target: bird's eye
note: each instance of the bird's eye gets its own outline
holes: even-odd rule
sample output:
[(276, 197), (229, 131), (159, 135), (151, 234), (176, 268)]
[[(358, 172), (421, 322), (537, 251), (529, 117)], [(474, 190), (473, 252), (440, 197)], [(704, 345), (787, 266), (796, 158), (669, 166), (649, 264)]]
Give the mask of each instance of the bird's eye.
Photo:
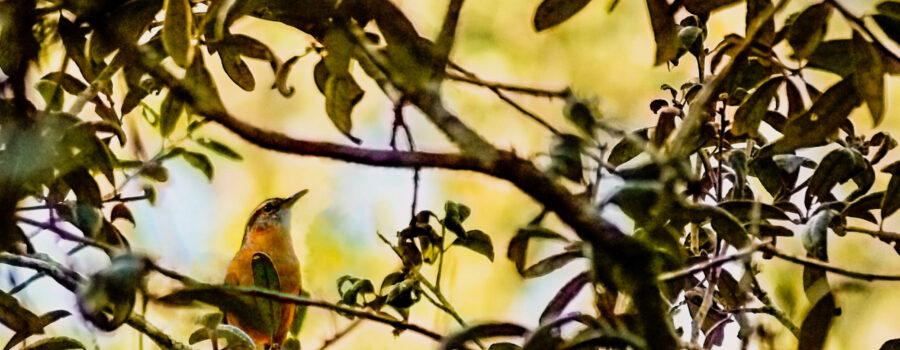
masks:
[(270, 203), (267, 203), (263, 208), (265, 211), (270, 212), (274, 210), (274, 206)]

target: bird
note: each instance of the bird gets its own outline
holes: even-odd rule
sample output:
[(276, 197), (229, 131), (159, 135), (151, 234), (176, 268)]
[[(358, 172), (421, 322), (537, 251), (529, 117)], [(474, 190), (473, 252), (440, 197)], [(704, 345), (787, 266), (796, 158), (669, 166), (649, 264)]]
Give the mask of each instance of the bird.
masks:
[[(309, 190), (302, 190), (289, 197), (283, 198), (271, 198), (264, 201), (253, 211), (246, 225), (241, 246), (229, 264), (225, 279), (225, 285), (254, 287), (255, 283), (253, 261), (261, 256), (266, 256), (272, 263), (280, 282), (280, 292), (298, 296), (301, 290), (300, 262), (294, 251), (290, 227), (291, 215), (291, 207)], [(239, 328), (252, 338), (258, 348), (264, 349), (279, 348), (284, 342), (294, 316), (295, 308), (294, 304), (283, 304), (280, 309), (280, 316), (276, 315), (271, 330), (263, 325), (243, 319), (232, 313), (226, 314), (227, 323)]]

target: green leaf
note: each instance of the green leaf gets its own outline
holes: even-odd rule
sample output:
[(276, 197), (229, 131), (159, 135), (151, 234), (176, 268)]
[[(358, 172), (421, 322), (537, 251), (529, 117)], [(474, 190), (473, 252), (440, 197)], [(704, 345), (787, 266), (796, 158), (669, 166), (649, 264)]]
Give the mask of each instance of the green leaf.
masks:
[(533, 23), (535, 30), (539, 32), (562, 23), (576, 14), (588, 4), (592, 0), (544, 0), (538, 7), (534, 16)]
[(243, 160), (242, 156), (236, 152), (226, 145), (214, 140), (206, 138), (200, 138), (195, 141), (202, 146), (222, 156), (235, 160)]
[(852, 40), (852, 50), (850, 50), (850, 56), (852, 57), (855, 74), (853, 75), (855, 85), (862, 98), (866, 103), (870, 111), (874, 125), (878, 126), (883, 118), (885, 105), (884, 86), (884, 70), (880, 56), (875, 47), (865, 39), (862, 36), (858, 31), (854, 30)]
[(725, 201), (718, 204), (719, 207), (727, 211), (743, 222), (746, 223), (751, 221), (753, 214), (754, 206), (759, 205), (759, 218), (763, 220), (782, 220), (789, 221), (790, 219), (784, 212), (782, 209), (769, 204), (759, 202), (755, 202), (751, 200), (734, 200), (730, 201)]
[(64, 102), (64, 90), (55, 83), (50, 81), (40, 80), (35, 85), (35, 90), (37, 90), (43, 99), (45, 104), (45, 109), (49, 111), (59, 111), (62, 109)]
[(783, 130), (783, 137), (777, 140), (771, 145), (764, 148), (757, 157), (769, 154), (785, 153), (800, 148), (820, 146), (827, 144), (829, 140), (846, 120), (852, 110), (860, 104), (861, 100), (854, 86), (854, 78), (848, 77), (830, 88), (816, 100), (807, 112), (788, 121)]
[[(297, 336), (301, 329), (307, 313), (308, 309), (308, 305), (296, 305), (294, 314), (293, 319), (291, 325), (290, 332), (293, 336)], [(299, 295), (302, 297), (307, 298), (310, 296), (308, 292), (302, 290)]]
[(783, 77), (778, 76), (770, 79), (758, 87), (741, 105), (734, 114), (734, 124), (731, 131), (734, 135), (739, 136), (745, 134), (749, 134), (756, 137), (759, 133), (759, 126), (765, 115), (772, 100), (777, 94), (779, 88), (784, 81)]
[(856, 71), (854, 64), (854, 57), (857, 55), (852, 52), (853, 48), (853, 44), (852, 40), (846, 39), (839, 39), (821, 42), (807, 59), (807, 67), (820, 69), (838, 74), (843, 77), (852, 74)]
[[(745, 17), (745, 27), (748, 33), (757, 20), (760, 19), (765, 12), (771, 10), (773, 7), (772, 0), (747, 0), (747, 9)], [(764, 23), (757, 34), (758, 40), (766, 46), (770, 46), (774, 44), (776, 40), (775, 25), (774, 18), (771, 18)]]
[(459, 245), (467, 248), (486, 257), (492, 262), (494, 258), (494, 250), (490, 236), (479, 230), (471, 230), (466, 233), (465, 238), (459, 237), (451, 244), (455, 245)]
[(102, 207), (102, 199), (99, 188), (96, 181), (85, 168), (80, 167), (71, 171), (63, 177), (64, 180), (73, 191), (75, 194), (79, 202), (88, 204), (96, 208)]
[(572, 98), (566, 100), (566, 105), (564, 109), (564, 116), (588, 136), (593, 136), (597, 122), (596, 111), (596, 106), (593, 106), (591, 103)]
[(691, 222), (696, 223), (702, 223), (708, 220), (718, 236), (722, 238), (729, 244), (740, 249), (746, 246), (750, 243), (749, 235), (738, 219), (728, 212), (721, 208), (713, 206), (700, 204), (687, 207), (682, 210), (682, 215)]
[(191, 63), (192, 57), (194, 52), (191, 46), (191, 31), (193, 27), (192, 20), (193, 18), (191, 6), (189, 0), (165, 0), (165, 21), (162, 31), (162, 39), (163, 45), (166, 51), (172, 58), (175, 63), (181, 67), (188, 67)]
[(184, 103), (170, 90), (166, 95), (160, 107), (160, 115), (159, 126), (160, 134), (164, 137), (170, 136), (174, 130), (182, 114)]
[(533, 238), (537, 238), (568, 242), (568, 239), (556, 232), (539, 226), (529, 226), (518, 230), (516, 234), (510, 241), (507, 251), (507, 257), (515, 263), (517, 270), (520, 274), (524, 271), (526, 255), (529, 243)]
[(77, 349), (86, 349), (84, 345), (78, 341), (71, 338), (61, 336), (59, 337), (54, 337), (41, 339), (24, 347), (23, 350), (54, 350)]
[(9, 350), (33, 334), (43, 333), (45, 327), (61, 318), (68, 316), (70, 313), (63, 310), (52, 311), (46, 314), (39, 316), (30, 311), (19, 304), (18, 300), (6, 292), (0, 291), (0, 323), (15, 332), (2, 350)]
[(205, 154), (193, 152), (185, 152), (180, 155), (193, 167), (199, 170), (211, 181), (213, 178), (214, 171), (213, 164)]
[[(261, 288), (277, 291), (281, 290), (280, 280), (275, 267), (272, 261), (266, 253), (258, 252), (253, 255), (251, 263), (254, 281), (254, 286)], [(260, 313), (260, 316), (264, 323), (264, 328), (273, 338), (279, 326), (282, 312), (280, 302), (265, 298), (257, 297), (255, 299), (257, 307), (256, 311)]]
[(827, 30), (828, 21), (832, 13), (831, 5), (823, 2), (808, 7), (798, 16), (789, 29), (788, 38), (788, 42), (794, 50), (794, 56), (800, 59), (809, 57), (824, 37)]
[(245, 91), (252, 91), (255, 87), (255, 80), (252, 73), (247, 65), (237, 52), (233, 51), (230, 47), (224, 47), (218, 50), (218, 51), (222, 65), (226, 73), (233, 82)]
[(641, 128), (622, 138), (612, 149), (607, 160), (608, 163), (614, 166), (620, 165), (632, 159), (642, 153), (645, 144), (649, 141), (648, 128)]
[(329, 76), (325, 86), (326, 108), (326, 112), (329, 117), (338, 130), (342, 133), (354, 143), (360, 144), (361, 140), (351, 135), (352, 123), (351, 114), (354, 107), (362, 98), (364, 92), (349, 74), (345, 73)]
[(509, 323), (490, 323), (471, 326), (461, 331), (451, 335), (444, 339), (441, 348), (443, 350), (459, 350), (466, 349), (465, 343), (471, 340), (475, 340), (492, 337), (519, 337), (524, 335), (528, 330), (521, 326)]
[(840, 183), (844, 183), (866, 169), (866, 164), (864, 159), (860, 153), (854, 149), (844, 148), (840, 148), (832, 151), (824, 157), (809, 180), (808, 188), (806, 193), (805, 202), (808, 208), (814, 197), (819, 199), (820, 201), (828, 195), (834, 186)]
[(675, 21), (674, 14), (670, 9), (668, 1), (664, 0), (646, 0), (656, 45), (655, 65), (659, 65), (676, 58), (678, 54), (677, 26)]

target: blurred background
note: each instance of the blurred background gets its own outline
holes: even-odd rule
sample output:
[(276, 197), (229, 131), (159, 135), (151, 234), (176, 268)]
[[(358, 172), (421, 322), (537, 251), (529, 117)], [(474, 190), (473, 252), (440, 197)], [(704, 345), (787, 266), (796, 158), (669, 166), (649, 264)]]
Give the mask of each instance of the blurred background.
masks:
[[(373, 280), (377, 287), (382, 277), (401, 266), (397, 258), (377, 237), (376, 231), (391, 237), (408, 223), (412, 192), (411, 170), (376, 168), (323, 159), (281, 154), (254, 147), (215, 125), (207, 125), (197, 133), (226, 143), (245, 157), (239, 163), (214, 155), (215, 176), (212, 182), (180, 159), (167, 163), (172, 173), (168, 182), (159, 186), (156, 206), (141, 201), (130, 204), (138, 226), (117, 222), (136, 250), (148, 253), (162, 265), (210, 283), (223, 282), (226, 266), (239, 246), (249, 213), (265, 198), (288, 195), (306, 187), (311, 192), (294, 207), (293, 222), (294, 247), (302, 263), (304, 289), (317, 298), (338, 301), (336, 279), (345, 274)], [(686, 58), (678, 67), (652, 67), (654, 48), (646, 7), (643, 1), (622, 1), (612, 13), (607, 12), (608, 1), (596, 0), (568, 22), (539, 34), (533, 30), (531, 19), (540, 0), (470, 1), (464, 6), (452, 59), (487, 80), (559, 89), (570, 85), (579, 97), (596, 97), (607, 122), (629, 130), (652, 124), (649, 101), (669, 95), (658, 87), (665, 83), (676, 86), (696, 76), (696, 66)], [(543, 308), (561, 285), (586, 267), (579, 261), (541, 279), (523, 280), (506, 257), (506, 248), (513, 233), (540, 212), (538, 205), (507, 183), (472, 173), (424, 169), (422, 173), (418, 208), (442, 212), (445, 200), (457, 201), (473, 208), (465, 227), (484, 231), (492, 237), (497, 257), (493, 263), (467, 250), (449, 252), (443, 284), (449, 300), (467, 321), (508, 320), (533, 328)], [(224, 73), (217, 57), (207, 59), (229, 112), (252, 124), (303, 139), (348, 143), (324, 114), (324, 99), (313, 84), (312, 69), (319, 57), (311, 53), (295, 64), (288, 83), (297, 89), (289, 99), (266, 87), (275, 80), (266, 62), (248, 61), (259, 84), (250, 94), (235, 86)], [(888, 282), (861, 283), (831, 276), (843, 314), (836, 319), (828, 349), (875, 349), (886, 340), (900, 336), (900, 288)], [(447, 107), (499, 147), (525, 156), (547, 151), (551, 135), (484, 89), (448, 81), (444, 86)], [(831, 236), (830, 255), (835, 265), (873, 273), (897, 273), (900, 260), (892, 248), (863, 235)], [(388, 149), (393, 106), (357, 66), (354, 70), (366, 94), (354, 112), (354, 135), (362, 139), (364, 147)], [(810, 306), (801, 289), (801, 268), (779, 261), (768, 261), (759, 277), (776, 302), (799, 324)], [(365, 323), (330, 348), (337, 349), (434, 348), (433, 341), (407, 332), (395, 337), (387, 326)], [(283, 59), (304, 53), (311, 39), (290, 27), (244, 17), (231, 30), (261, 39)], [(51, 334), (73, 336), (102, 349), (137, 348), (139, 334), (127, 328), (108, 334), (91, 328), (76, 315), (47, 328)], [(195, 319), (211, 309), (174, 309), (151, 304), (147, 311), (149, 320), (183, 342), (196, 327)], [(327, 311), (311, 308), (300, 337), (304, 349), (315, 349), (351, 321)], [(39, 313), (58, 308), (74, 309), (74, 297), (46, 278), (17, 295)], [(439, 30), (447, 1), (394, 0), (425, 36), (433, 37)], [(42, 232), (35, 240), (55, 257), (87, 274), (106, 264), (103, 255), (87, 252), (65, 257), (70, 245)], [(444, 137), (411, 107), (405, 115), (420, 150), (445, 151), (454, 150)], [(744, 5), (738, 5), (712, 15), (706, 47), (714, 47), (726, 33), (744, 33)], [(457, 323), (425, 302), (411, 308), (411, 321), (444, 334), (459, 329)], [(518, 95), (513, 98), (554, 125), (566, 129), (562, 102)], [(888, 79), (887, 117), (878, 130), (899, 131), (897, 79)], [(126, 117), (152, 153), (161, 142), (137, 109)], [(777, 348), (794, 348), (796, 340), (772, 318), (753, 317), (777, 334)], [(854, 120), (859, 131), (872, 128), (865, 108), (856, 110)], [(874, 1), (841, 1), (860, 15), (873, 7)], [(849, 28), (834, 19), (827, 37), (849, 37)], [(152, 278), (149, 289), (162, 292), (174, 286), (168, 279)], [(808, 1), (796, 1), (775, 20), (780, 25), (788, 13), (809, 5)], [(811, 78), (823, 88), (837, 79), (824, 73)], [(785, 249), (798, 255), (804, 252), (798, 242), (784, 240)], [(529, 254), (542, 257), (556, 247), (536, 247)], [(734, 348), (736, 327), (731, 326), (725, 348)], [(43, 68), (58, 67), (59, 57), (47, 57)], [(157, 107), (163, 96), (153, 96), (144, 102)], [(899, 223), (896, 216), (884, 228), (896, 231)], [(140, 194), (140, 184), (134, 183), (125, 193)], [(18, 270), (14, 274), (20, 282), (32, 273)], [(551, 219), (551, 226), (568, 234), (568, 229)], [(590, 299), (584, 294), (575, 302), (586, 307)], [(12, 334), (0, 326), (0, 340)], [(11, 285), (4, 279), (0, 284), (4, 290)], [(117, 153), (132, 156), (132, 148)], [(887, 177), (875, 185), (885, 188)]]

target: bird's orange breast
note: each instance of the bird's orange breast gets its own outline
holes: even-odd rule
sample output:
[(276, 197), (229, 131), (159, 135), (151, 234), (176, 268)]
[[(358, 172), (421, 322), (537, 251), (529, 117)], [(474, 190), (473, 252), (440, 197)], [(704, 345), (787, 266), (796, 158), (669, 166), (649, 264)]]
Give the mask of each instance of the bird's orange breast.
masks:
[[(254, 232), (243, 245), (236, 254), (228, 267), (225, 283), (240, 286), (254, 286), (254, 280), (252, 266), (253, 255), (260, 252), (265, 253), (271, 259), (279, 278), (281, 292), (295, 295), (299, 294), (301, 287), (301, 281), (299, 260), (293, 250), (293, 245), (289, 235), (278, 232)], [(259, 329), (247, 324), (242, 324), (241, 320), (232, 315), (227, 315), (228, 323), (239, 327), (253, 339), (260, 348), (274, 344), (283, 344), (292, 321), (295, 308), (293, 304), (284, 304), (277, 324), (277, 328), (274, 337), (270, 336), (265, 329)]]

